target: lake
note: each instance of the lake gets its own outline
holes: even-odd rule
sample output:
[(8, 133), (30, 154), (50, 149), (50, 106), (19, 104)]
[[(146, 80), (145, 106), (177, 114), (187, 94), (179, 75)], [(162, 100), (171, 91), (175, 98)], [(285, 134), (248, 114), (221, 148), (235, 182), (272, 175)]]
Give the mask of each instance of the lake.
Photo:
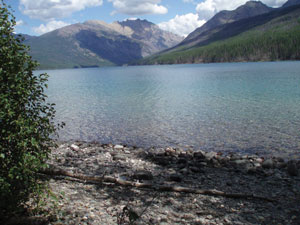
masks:
[(164, 147), (169, 146), (185, 148), (191, 147), (208, 151), (237, 152), (247, 154), (255, 154), (293, 156), (299, 155), (300, 149), (300, 62), (265, 62), (261, 63), (230, 63), (187, 65), (142, 66), (136, 67), (117, 67), (37, 71), (38, 73), (45, 72), (50, 74), (48, 94), (50, 101), (56, 103), (57, 121), (63, 121), (67, 124), (60, 132), (60, 140), (65, 141), (77, 140), (84, 141), (95, 141), (103, 143), (125, 144), (143, 147), (159, 146)]

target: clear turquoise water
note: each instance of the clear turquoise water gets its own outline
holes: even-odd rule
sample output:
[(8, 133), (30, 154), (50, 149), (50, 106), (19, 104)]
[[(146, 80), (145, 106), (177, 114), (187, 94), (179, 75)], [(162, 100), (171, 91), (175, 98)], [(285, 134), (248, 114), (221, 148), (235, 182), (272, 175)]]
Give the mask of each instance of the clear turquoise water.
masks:
[(103, 143), (119, 143), (144, 147), (159, 146), (178, 146), (183, 147), (192, 146), (197, 149), (231, 152), (253, 153), (297, 156), (300, 152), (300, 62), (269, 62), (267, 63), (236, 63), (214, 64), (127, 67), (96, 68), (86, 69), (55, 70), (47, 71), (50, 75), (48, 94), (51, 101), (56, 103), (57, 121), (63, 121), (67, 124), (64, 129), (60, 131), (60, 139), (66, 141), (74, 140), (91, 141), (97, 141)]

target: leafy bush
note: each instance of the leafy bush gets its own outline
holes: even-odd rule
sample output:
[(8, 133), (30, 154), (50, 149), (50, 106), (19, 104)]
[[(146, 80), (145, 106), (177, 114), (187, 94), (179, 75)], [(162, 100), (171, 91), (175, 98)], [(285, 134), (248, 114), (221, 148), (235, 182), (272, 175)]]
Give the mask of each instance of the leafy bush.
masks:
[(46, 161), (50, 152), (50, 147), (54, 145), (54, 141), (49, 137), (55, 135), (57, 127), (53, 122), (55, 114), (54, 105), (46, 102), (46, 96), (43, 90), (48, 87), (46, 83), (48, 76), (47, 74), (34, 75), (33, 71), (37, 65), (28, 54), (29, 48), (22, 44), (23, 40), (21, 36), (14, 34), (15, 19), (9, 7), (1, 0), (0, 1), (0, 212), (4, 210), (7, 212), (18, 208), (32, 196), (37, 196), (43, 186), (43, 182), (39, 181), (37, 173), (41, 168), (46, 167), (45, 161)]

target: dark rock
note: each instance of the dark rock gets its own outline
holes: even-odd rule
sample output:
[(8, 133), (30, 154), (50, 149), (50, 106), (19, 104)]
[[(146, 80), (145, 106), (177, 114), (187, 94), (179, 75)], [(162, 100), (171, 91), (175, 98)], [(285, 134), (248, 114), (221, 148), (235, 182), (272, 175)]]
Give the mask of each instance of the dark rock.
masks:
[(168, 158), (162, 157), (155, 157), (154, 161), (158, 164), (162, 166), (166, 166), (170, 164), (169, 163)]
[(201, 159), (199, 160), (204, 159), (207, 157), (205, 157), (205, 153), (200, 151), (196, 152), (194, 152), (193, 157), (198, 160)]
[(190, 167), (190, 170), (195, 173), (201, 173), (204, 171), (196, 167)]
[(66, 156), (71, 158), (75, 156), (74, 155), (72, 152), (68, 151), (67, 153), (66, 151)]
[(277, 161), (282, 163), (286, 161), (282, 158), (280, 157), (279, 157), (278, 156)]
[(266, 160), (262, 163), (262, 167), (266, 169), (270, 169), (274, 167), (274, 163), (272, 159), (268, 159)]
[(178, 157), (182, 158), (186, 158), (187, 156), (186, 152), (182, 152), (178, 154)]
[(186, 164), (187, 162), (188, 161), (184, 158), (179, 158), (178, 161), (179, 164)]
[(296, 163), (293, 161), (289, 161), (287, 165), (287, 171), (289, 175), (293, 176), (297, 176), (298, 174), (298, 169)]
[(151, 172), (147, 171), (141, 171), (136, 173), (132, 176), (134, 179), (143, 180), (153, 180), (153, 176)]
[(246, 172), (249, 174), (255, 174), (256, 172), (257, 171), (255, 166), (250, 163), (249, 163), (245, 165)]
[(178, 174), (172, 174), (169, 176), (169, 180), (172, 181), (177, 182), (181, 182), (182, 180), (182, 176)]
[(113, 160), (117, 161), (115, 160), (124, 161), (126, 160), (126, 156), (118, 154), (117, 154), (113, 156)]
[(243, 159), (239, 159), (234, 161), (231, 163), (235, 166), (239, 167), (246, 166), (248, 164), (248, 160)]
[(276, 165), (277, 168), (281, 169), (286, 167), (287, 165), (287, 163), (285, 162), (278, 162)]

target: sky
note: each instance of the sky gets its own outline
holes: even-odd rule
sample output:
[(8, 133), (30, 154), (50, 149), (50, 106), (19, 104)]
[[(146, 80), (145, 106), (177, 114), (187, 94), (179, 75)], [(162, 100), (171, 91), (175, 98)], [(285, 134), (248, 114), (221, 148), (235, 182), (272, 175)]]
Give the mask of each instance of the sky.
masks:
[[(145, 19), (156, 24), (162, 29), (175, 33), (182, 36), (186, 36), (197, 28), (201, 26), (208, 20), (217, 13), (222, 10), (234, 10), (239, 6), (245, 4), (248, 0), (4, 0), (7, 4), (11, 6), (16, 17), (17, 25), (15, 29), (16, 33), (20, 33), (32, 35), (40, 35), (70, 24), (79, 23), (89, 20), (101, 20), (110, 23), (123, 20), (136, 18)], [(260, 0), (265, 4), (271, 7), (279, 7), (284, 4), (287, 0)]]

